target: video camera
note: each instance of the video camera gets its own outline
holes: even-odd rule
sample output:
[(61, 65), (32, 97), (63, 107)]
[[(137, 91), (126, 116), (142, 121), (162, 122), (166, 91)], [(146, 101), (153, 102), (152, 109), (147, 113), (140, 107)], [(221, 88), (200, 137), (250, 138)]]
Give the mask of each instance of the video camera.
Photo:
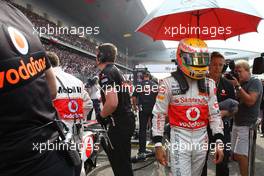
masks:
[(261, 56), (254, 59), (252, 73), (255, 74), (260, 74), (264, 73), (264, 53), (261, 53)]
[(92, 78), (88, 78), (87, 81), (86, 85), (84, 86), (87, 88), (89, 88), (95, 85), (98, 79), (96, 76)]
[[(235, 72), (235, 64), (234, 60), (232, 60), (228, 59), (227, 61), (226, 59), (226, 64), (225, 64), (223, 69), (222, 72), (223, 73), (224, 73), (226, 74), (224, 74), (225, 78), (229, 79), (230, 80), (234, 80), (235, 77), (238, 81), (239, 77), (239, 76), (237, 72)], [(228, 69), (232, 70), (226, 73), (224, 72), (226, 72), (226, 71), (228, 67), (230, 68)]]

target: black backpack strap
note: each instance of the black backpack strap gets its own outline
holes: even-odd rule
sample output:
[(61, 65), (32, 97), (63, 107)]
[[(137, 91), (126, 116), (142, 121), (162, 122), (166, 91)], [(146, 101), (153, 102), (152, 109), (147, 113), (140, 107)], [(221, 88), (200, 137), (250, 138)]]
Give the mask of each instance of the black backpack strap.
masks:
[(180, 87), (182, 93), (184, 94), (189, 90), (189, 86), (187, 81), (183, 73), (180, 69), (177, 69), (177, 71), (171, 73), (172, 77), (179, 83), (179, 87)]
[(204, 93), (210, 94), (209, 93), (209, 88), (210, 87), (206, 86), (206, 78), (204, 78), (199, 80), (198, 81), (198, 86), (199, 92)]
[[(189, 86), (187, 81), (183, 73), (180, 69), (177, 69), (177, 71), (171, 73), (172, 77), (178, 82), (181, 90), (184, 94), (189, 90)], [(210, 87), (206, 86), (206, 78), (204, 78), (196, 81), (198, 81), (198, 88), (201, 93), (208, 93), (209, 95), (209, 88)]]

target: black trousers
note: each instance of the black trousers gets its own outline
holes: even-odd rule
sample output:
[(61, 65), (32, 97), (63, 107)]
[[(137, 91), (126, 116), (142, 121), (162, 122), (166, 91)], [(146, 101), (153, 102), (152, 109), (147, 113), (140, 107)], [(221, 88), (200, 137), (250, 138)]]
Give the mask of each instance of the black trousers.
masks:
[(147, 129), (147, 127), (149, 119), (151, 119), (152, 115), (152, 111), (150, 110), (144, 110), (139, 112), (139, 153), (142, 153), (146, 151), (146, 141), (147, 133), (146, 135)]
[(261, 133), (264, 134), (264, 108), (262, 112), (263, 114), (261, 121)]
[(131, 136), (129, 135), (127, 131), (123, 130), (115, 129), (115, 127), (109, 128), (108, 134), (114, 149), (110, 149), (106, 152), (108, 156), (111, 166), (115, 176), (133, 176), (133, 174), (131, 162)]
[(93, 109), (90, 109), (92, 110), (88, 113), (87, 118), (87, 120), (91, 120), (93, 110), (95, 110), (95, 114), (96, 114), (100, 113), (101, 109), (100, 111), (100, 101), (97, 99), (92, 99), (93, 105)]
[(66, 176), (77, 176), (74, 172), (79, 170), (77, 168), (75, 171), (75, 168), (67, 163), (63, 155), (61, 154), (57, 151), (48, 151), (47, 153), (43, 155), (39, 158), (34, 160), (26, 160), (23, 162), (18, 163), (10, 164), (5, 168), (1, 168), (0, 171), (0, 175), (3, 176), (18, 176), (16, 175), (23, 176), (57, 176), (61, 175)]
[[(218, 164), (216, 164), (216, 176), (229, 176), (229, 170), (228, 165), (230, 153), (230, 148), (226, 147), (227, 146), (232, 146), (229, 144), (230, 145), (226, 145), (231, 142), (231, 134), (230, 136), (231, 129), (231, 125), (230, 120), (223, 120), (224, 128), (224, 140), (223, 142), (225, 146), (224, 151), (224, 157), (222, 162)], [(208, 150), (206, 158), (206, 161), (204, 166), (203, 171), (201, 176), (207, 176), (207, 162), (208, 158), (209, 150)], [(214, 137), (213, 139), (211, 128), (210, 130), (209, 125), (207, 129), (209, 139), (209, 143), (214, 142), (215, 142)]]

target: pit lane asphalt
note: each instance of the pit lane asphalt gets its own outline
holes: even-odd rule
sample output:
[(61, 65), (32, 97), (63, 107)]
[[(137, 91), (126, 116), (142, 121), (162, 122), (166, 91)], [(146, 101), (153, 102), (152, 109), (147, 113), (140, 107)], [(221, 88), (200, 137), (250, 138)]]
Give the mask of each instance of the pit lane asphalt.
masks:
[[(256, 149), (255, 170), (255, 176), (263, 176), (264, 170), (264, 138), (261, 138), (259, 133), (258, 135), (256, 144)], [(88, 174), (88, 176), (114, 176), (114, 175), (110, 166), (107, 158), (104, 152), (103, 152), (99, 154), (97, 166), (93, 171)], [(154, 163), (142, 169), (135, 171), (134, 170), (134, 175), (137, 176), (165, 176), (169, 175), (168, 173), (168, 169), (165, 168), (156, 162), (152, 162)], [(230, 176), (240, 176), (239, 172), (238, 165), (236, 162), (232, 161), (229, 164)], [(215, 176), (215, 166), (212, 162), (212, 157), (209, 157), (208, 162), (208, 176)], [(148, 160), (144, 162), (140, 162), (136, 164), (133, 164), (133, 168), (136, 168), (141, 167), (147, 164), (147, 162), (151, 162), (151, 159), (148, 159)], [(137, 153), (137, 148), (133, 146), (132, 151), (132, 156), (135, 156)]]

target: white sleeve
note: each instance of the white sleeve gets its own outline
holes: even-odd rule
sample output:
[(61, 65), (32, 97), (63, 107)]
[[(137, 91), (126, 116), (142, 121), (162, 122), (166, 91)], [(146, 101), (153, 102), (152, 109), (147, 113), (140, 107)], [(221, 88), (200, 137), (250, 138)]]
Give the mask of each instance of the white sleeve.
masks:
[(82, 90), (83, 106), (83, 108), (85, 120), (88, 114), (91, 110), (93, 107), (93, 103), (88, 93), (84, 88), (84, 86), (83, 84)]
[[(213, 135), (217, 135), (216, 138), (219, 138), (219, 135), (223, 135), (223, 123), (219, 108), (219, 105), (217, 100), (216, 91), (215, 83), (214, 81), (210, 79), (209, 82), (209, 98), (208, 102), (209, 110), (209, 121), (210, 127), (212, 131)], [(220, 138), (221, 140), (221, 137)]]
[(158, 136), (162, 137), (163, 136), (165, 123), (168, 111), (168, 107), (170, 102), (170, 91), (167, 83), (166, 81), (168, 80), (163, 80), (161, 84), (159, 86), (159, 90), (158, 94), (156, 98), (156, 102), (153, 109), (152, 114), (153, 114), (152, 125), (153, 137)]

